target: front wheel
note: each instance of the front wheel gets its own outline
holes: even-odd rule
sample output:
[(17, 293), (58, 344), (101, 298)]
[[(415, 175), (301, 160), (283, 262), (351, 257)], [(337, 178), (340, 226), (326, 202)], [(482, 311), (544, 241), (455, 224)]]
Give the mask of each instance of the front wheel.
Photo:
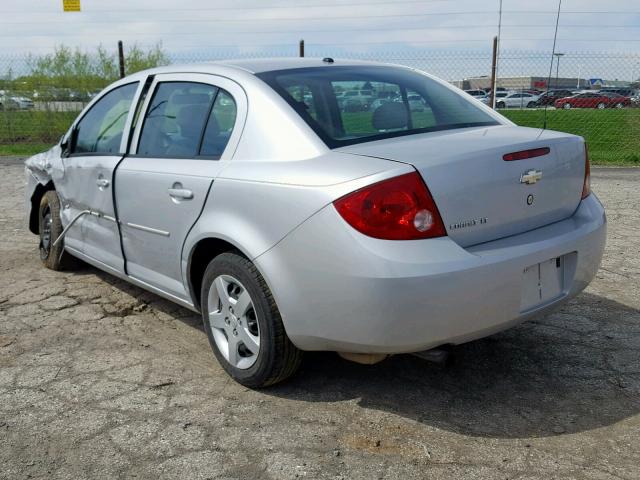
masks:
[(43, 264), (48, 268), (54, 270), (62, 270), (71, 268), (77, 266), (76, 261), (68, 254), (64, 252), (63, 240), (54, 245), (54, 244), (64, 229), (60, 217), (60, 202), (57, 193), (53, 190), (48, 190), (41, 198), (39, 209), (39, 233), (40, 241), (39, 246), (40, 258)]
[(240, 254), (228, 252), (218, 256), (210, 262), (204, 274), (201, 293), (202, 315), (208, 339), (216, 357), (226, 372), (239, 383), (252, 388), (269, 386), (284, 380), (296, 372), (301, 362), (302, 352), (293, 345), (287, 336), (275, 301), (266, 283), (253, 263)]
[(570, 103), (565, 103), (563, 106), (563, 108), (569, 110), (567, 109), (571, 109), (571, 107), (572, 107)]
[(505, 108), (505, 103), (503, 102), (498, 102), (496, 105), (497, 108)]
[(624, 105), (621, 103), (617, 103), (615, 106), (615, 108), (622, 109), (620, 108), (624, 108)]
[(598, 109), (605, 109), (606, 107), (605, 103), (604, 103), (600, 102), (602, 103), (598, 103), (596, 107)]

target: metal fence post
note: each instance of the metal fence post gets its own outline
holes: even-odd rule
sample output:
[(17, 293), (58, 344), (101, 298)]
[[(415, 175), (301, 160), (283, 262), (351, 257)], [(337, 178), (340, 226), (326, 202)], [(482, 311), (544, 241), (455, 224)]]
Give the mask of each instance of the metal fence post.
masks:
[(492, 67), (491, 68), (491, 91), (489, 101), (489, 106), (495, 110), (495, 93), (497, 85), (496, 73), (497, 57), (498, 37), (494, 35), (493, 42)]
[(118, 41), (118, 48), (119, 64), (119, 68), (120, 78), (124, 78), (125, 76), (125, 64), (123, 47), (123, 43), (122, 41)]
[(299, 42), (299, 57), (304, 57), (305, 55), (305, 46), (304, 41), (302, 38)]

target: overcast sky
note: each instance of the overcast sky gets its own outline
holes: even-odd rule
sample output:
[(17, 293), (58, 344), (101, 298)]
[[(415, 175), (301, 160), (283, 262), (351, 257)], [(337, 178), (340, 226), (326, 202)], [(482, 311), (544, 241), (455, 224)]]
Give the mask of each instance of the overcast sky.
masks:
[[(497, 33), (499, 0), (293, 0), (81, 0), (82, 13), (63, 13), (61, 0), (2, 1), (0, 8), (0, 55), (48, 52), (60, 44), (91, 50), (99, 43), (113, 49), (119, 38), (128, 46), (135, 42), (143, 46), (161, 41), (165, 50), (175, 58), (207, 58), (212, 51), (221, 56), (295, 54), (299, 38), (305, 38), (308, 54), (342, 53), (387, 56), (394, 59), (418, 51), (489, 51), (492, 37)], [(640, 0), (563, 0), (558, 39), (557, 52), (620, 52), (636, 53), (640, 51)], [(558, 0), (503, 0), (502, 50), (551, 51)]]

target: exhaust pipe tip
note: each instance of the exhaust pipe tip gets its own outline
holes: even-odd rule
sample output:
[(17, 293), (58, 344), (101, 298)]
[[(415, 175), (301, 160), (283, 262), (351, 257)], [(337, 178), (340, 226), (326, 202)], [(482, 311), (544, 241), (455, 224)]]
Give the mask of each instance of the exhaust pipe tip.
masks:
[(451, 367), (454, 363), (455, 357), (453, 353), (452, 347), (447, 345), (436, 348), (419, 352), (415, 352), (410, 355), (412, 355), (427, 361), (441, 365), (444, 367)]

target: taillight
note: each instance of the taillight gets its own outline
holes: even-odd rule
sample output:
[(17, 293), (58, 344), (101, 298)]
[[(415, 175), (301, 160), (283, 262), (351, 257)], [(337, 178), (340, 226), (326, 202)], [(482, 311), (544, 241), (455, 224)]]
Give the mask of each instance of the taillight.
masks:
[(421, 239), (445, 236), (446, 231), (436, 205), (427, 187), (418, 173), (413, 172), (376, 183), (351, 193), (335, 201), (334, 206), (347, 223), (360, 232), (364, 234), (375, 238), (393, 240), (406, 240)]
[(581, 199), (584, 199), (589, 196), (591, 192), (590, 183), (590, 164), (587, 146), (585, 142), (585, 172), (583, 186)]
[(550, 147), (543, 147), (541, 148), (531, 149), (522, 151), (514, 152), (503, 155), (503, 161), (512, 161), (528, 159), (546, 155), (550, 153)]

